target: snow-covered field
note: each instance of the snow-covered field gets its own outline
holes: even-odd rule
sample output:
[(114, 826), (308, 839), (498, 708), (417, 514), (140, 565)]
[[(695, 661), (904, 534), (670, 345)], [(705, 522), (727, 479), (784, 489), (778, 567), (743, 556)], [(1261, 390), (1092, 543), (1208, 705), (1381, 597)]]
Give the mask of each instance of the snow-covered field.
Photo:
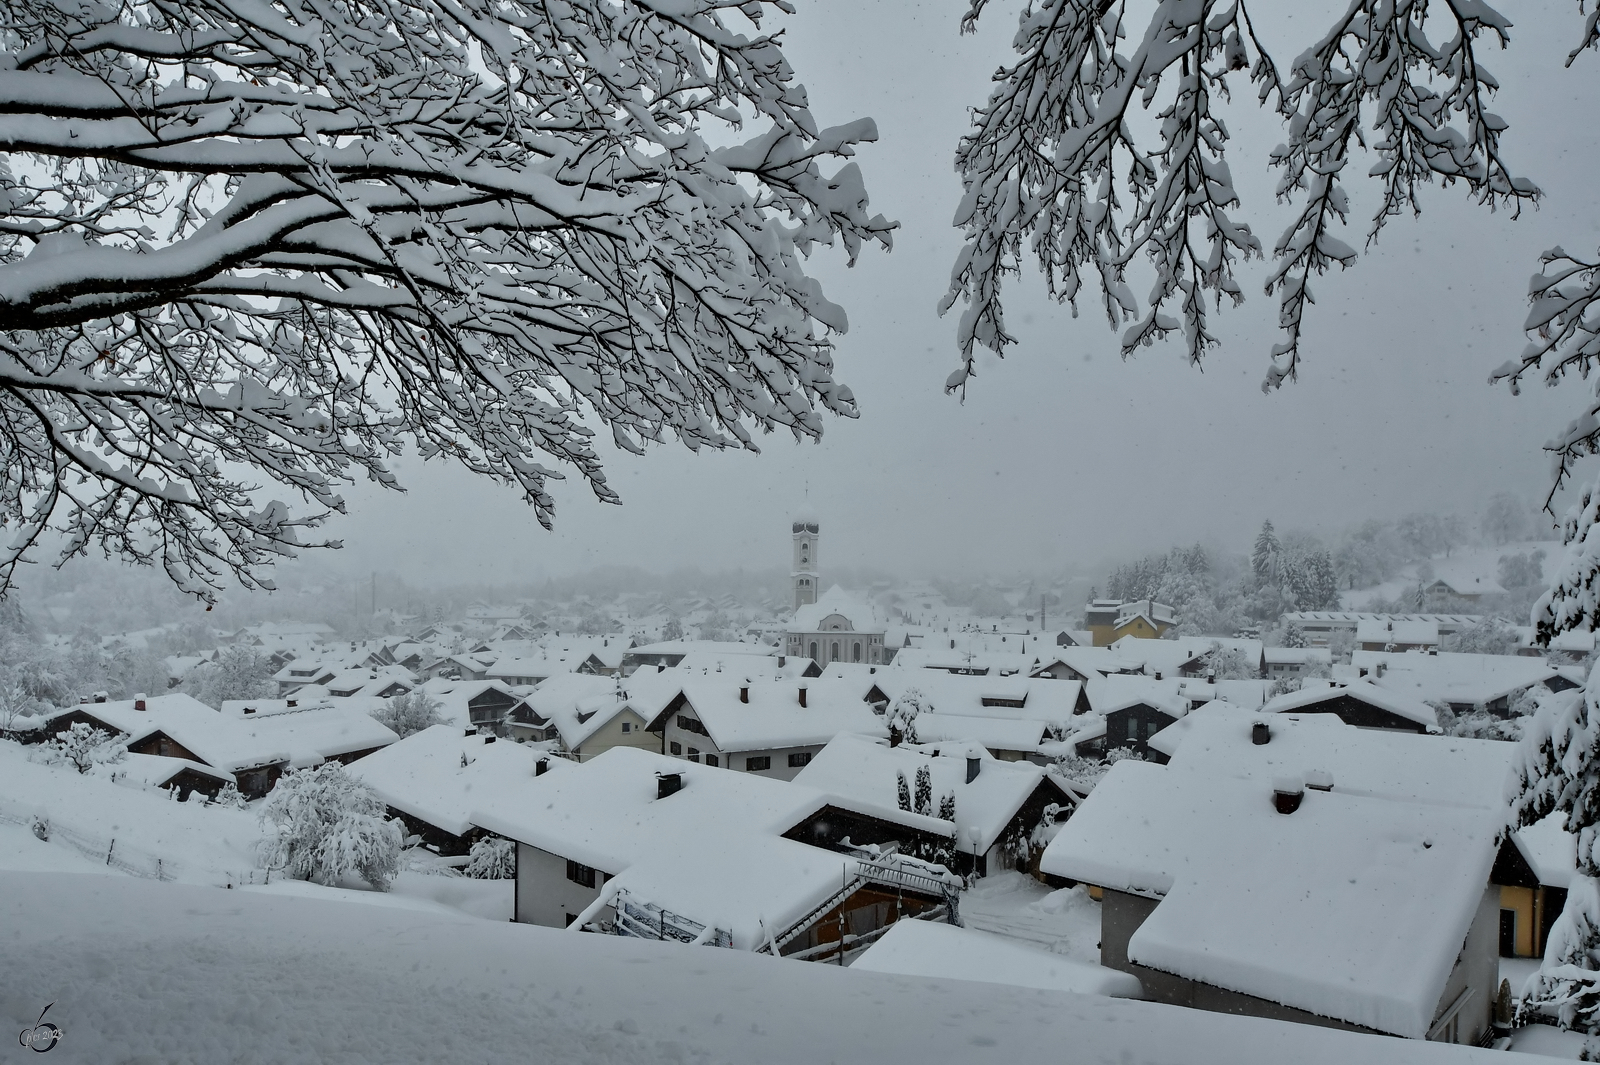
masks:
[(1506, 1061), (1482, 1051), (1057, 992), (862, 972), (720, 949), (628, 940), (409, 909), (351, 904), (333, 894), (292, 896), (89, 874), (0, 872), (0, 1018), (20, 1031), (51, 1001), (50, 1019), (65, 1030), (49, 1061), (106, 1063), (331, 1062), (402, 1064), (413, 1062), (662, 1062), (895, 1063), (1045, 1061), (1249, 1065)]

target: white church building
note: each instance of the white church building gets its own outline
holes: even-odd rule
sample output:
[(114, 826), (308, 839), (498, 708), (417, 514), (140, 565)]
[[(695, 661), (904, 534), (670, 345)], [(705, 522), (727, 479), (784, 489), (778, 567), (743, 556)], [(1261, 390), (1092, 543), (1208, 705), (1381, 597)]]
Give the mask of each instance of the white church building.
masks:
[(795, 610), (786, 638), (786, 653), (793, 656), (811, 658), (821, 667), (837, 662), (884, 664), (886, 627), (872, 604), (846, 592), (836, 585), (818, 596), (818, 556), (820, 524), (808, 515), (792, 522), (793, 552), (792, 576)]

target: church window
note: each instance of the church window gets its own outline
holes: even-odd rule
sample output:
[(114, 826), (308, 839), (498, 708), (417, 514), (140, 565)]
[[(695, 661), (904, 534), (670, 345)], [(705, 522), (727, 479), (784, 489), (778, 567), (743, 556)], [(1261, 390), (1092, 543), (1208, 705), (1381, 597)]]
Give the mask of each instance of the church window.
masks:
[(818, 643), (814, 641), (810, 643), (810, 656), (814, 661), (818, 655)]
[(859, 663), (862, 659), (862, 650), (860, 642), (856, 642), (853, 646), (853, 661)]
[(831, 646), (831, 652), (830, 661), (838, 661), (840, 658), (840, 646), (838, 642), (833, 642)]

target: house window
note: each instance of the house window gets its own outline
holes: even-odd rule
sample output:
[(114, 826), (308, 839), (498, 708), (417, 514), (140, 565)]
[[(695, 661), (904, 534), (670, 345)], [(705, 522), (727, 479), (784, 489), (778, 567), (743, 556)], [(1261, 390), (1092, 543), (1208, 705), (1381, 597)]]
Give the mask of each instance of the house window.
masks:
[(593, 889), (596, 885), (596, 870), (592, 867), (587, 866), (568, 859), (567, 864), (567, 879), (582, 886)]
[(1130, 741), (1135, 740), (1136, 728), (1136, 723), (1134, 717), (1130, 716), (1126, 719), (1125, 734), (1125, 738)]
[(621, 730), (623, 734), (628, 734), (632, 731), (631, 726), (631, 722), (625, 721), (621, 725)]
[(812, 754), (808, 751), (788, 754), (788, 766), (791, 768), (800, 768), (806, 766), (812, 760)]
[(707, 753), (704, 760), (706, 765), (716, 767), (720, 765), (718, 756), (713, 754)]
[(698, 762), (700, 753), (698, 749), (690, 747), (687, 752), (688, 759), (695, 762)]
[(770, 756), (754, 756), (745, 758), (745, 767), (746, 771), (765, 771), (770, 769), (771, 764), (771, 760)]
[(680, 743), (676, 741), (672, 741), (669, 746), (671, 755), (682, 755), (682, 747)]
[(704, 725), (696, 719), (680, 714), (677, 718), (677, 724), (679, 728), (687, 732), (702, 735), (708, 735)]

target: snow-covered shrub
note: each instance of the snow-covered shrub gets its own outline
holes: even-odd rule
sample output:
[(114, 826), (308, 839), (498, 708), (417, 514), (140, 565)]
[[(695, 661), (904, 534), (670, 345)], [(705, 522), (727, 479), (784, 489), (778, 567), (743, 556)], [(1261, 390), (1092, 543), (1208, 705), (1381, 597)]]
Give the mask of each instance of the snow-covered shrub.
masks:
[(331, 886), (348, 874), (356, 874), (380, 891), (387, 890), (399, 867), (403, 832), (399, 822), (385, 818), (385, 805), (371, 790), (353, 778), (338, 763), (327, 763), (314, 769), (290, 771), (282, 777), (262, 805), (259, 816), (269, 831), (262, 848), (267, 867), (281, 870), (293, 877)]
[(1104, 776), (1108, 768), (1107, 764), (1099, 759), (1085, 758), (1074, 755), (1061, 756), (1049, 769), (1051, 773), (1070, 781), (1091, 788)]
[(1109, 766), (1123, 760), (1145, 761), (1144, 757), (1131, 747), (1117, 747), (1107, 751), (1104, 762)]
[(439, 704), (425, 692), (419, 689), (390, 698), (380, 707), (371, 711), (371, 716), (403, 738), (444, 722), (444, 718), (439, 714)]
[(200, 663), (194, 667), (184, 679), (181, 689), (212, 708), (219, 708), (223, 701), (271, 697), (277, 691), (270, 678), (274, 671), (270, 660), (248, 644), (231, 644), (221, 650), (214, 661)]
[(1600, 939), (1600, 891), (1594, 877), (1580, 874), (1572, 879), (1565, 908), (1552, 927), (1540, 969), (1527, 980), (1520, 1009), (1523, 1015), (1538, 1014), (1552, 1018), (1562, 1027), (1595, 1034), (1600, 1033)]
[(248, 802), (237, 788), (236, 784), (230, 781), (219, 790), (214, 800), (214, 804), (235, 809), (248, 809)]
[(67, 730), (63, 731), (43, 745), (42, 756), (49, 764), (70, 764), (81, 774), (86, 774), (95, 764), (113, 764), (125, 759), (126, 747), (111, 734), (82, 722), (76, 722)]
[(469, 861), (464, 870), (466, 876), (479, 879), (514, 879), (516, 874), (515, 844), (510, 840), (497, 837), (485, 837), (474, 842), (469, 853)]

